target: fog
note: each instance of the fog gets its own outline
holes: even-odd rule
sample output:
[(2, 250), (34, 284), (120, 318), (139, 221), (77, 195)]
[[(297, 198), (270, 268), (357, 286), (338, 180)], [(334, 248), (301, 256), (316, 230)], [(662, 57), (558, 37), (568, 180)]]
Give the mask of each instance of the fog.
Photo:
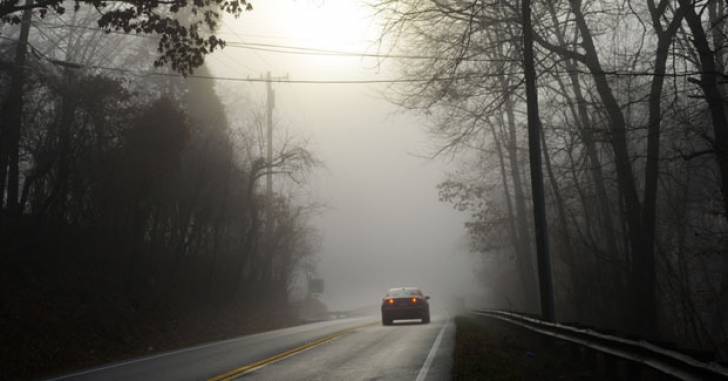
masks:
[[(377, 304), (388, 288), (398, 286), (417, 286), (434, 296), (433, 303), (476, 292), (478, 286), (472, 272), (472, 255), (468, 253), (463, 226), (466, 217), (438, 200), (437, 185), (452, 166), (448, 157), (429, 159), (436, 148), (426, 131), (427, 119), (413, 112), (408, 113), (386, 99), (389, 84), (303, 84), (277, 83), (273, 85), (276, 97), (274, 116), (276, 132), (306, 138), (311, 150), (323, 163), (304, 188), (294, 191), (304, 200), (321, 203), (326, 207), (313, 221), (322, 238), (321, 249), (317, 256), (318, 275), (325, 280), (325, 289), (321, 299), (331, 309), (346, 309)], [(238, 19), (227, 18), (223, 30), (234, 39), (324, 49), (376, 53), (379, 48), (375, 40), (381, 31), (369, 8), (356, 2), (296, 2), (279, 0), (257, 3), (254, 11)], [(395, 78), (399, 69), (398, 62), (353, 57), (310, 56), (228, 48), (211, 56), (209, 66), (216, 76), (258, 77), (270, 70), (272, 77), (288, 75), (290, 80), (378, 80)], [(221, 95), (231, 86), (243, 86), (249, 99), (262, 105), (265, 99), (264, 83), (224, 85)]]
[[(464, 297), (468, 306), (514, 311), (714, 353), (716, 359), (728, 360), (728, 109), (726, 105), (728, 10), (722, 2), (567, 0), (536, 2), (409, 0), (388, 1), (292, 0), (186, 2), (79, 2), (75, 10), (60, 0), (12, 0), (0, 9), (0, 313), (0, 336), (23, 346), (7, 346), (0, 368), (21, 379), (226, 338), (341, 317), (336, 312), (378, 306), (389, 287), (421, 287), (436, 311)], [(311, 279), (323, 279), (323, 292), (308, 289)]]

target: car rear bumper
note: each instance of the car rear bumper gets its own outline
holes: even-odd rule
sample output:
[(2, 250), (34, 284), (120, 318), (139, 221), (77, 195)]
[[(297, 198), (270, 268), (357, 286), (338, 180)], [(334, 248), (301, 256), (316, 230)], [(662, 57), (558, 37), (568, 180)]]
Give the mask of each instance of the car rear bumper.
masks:
[(421, 319), (429, 314), (429, 306), (425, 305), (420, 306), (389, 306), (381, 308), (382, 315), (385, 319), (389, 320), (412, 319)]

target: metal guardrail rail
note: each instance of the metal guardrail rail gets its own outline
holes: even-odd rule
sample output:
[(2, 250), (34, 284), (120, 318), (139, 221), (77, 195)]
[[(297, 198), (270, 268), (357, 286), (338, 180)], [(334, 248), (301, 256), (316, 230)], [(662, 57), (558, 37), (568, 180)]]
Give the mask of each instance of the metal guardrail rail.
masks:
[(602, 333), (589, 329), (575, 327), (563, 324), (549, 322), (516, 313), (499, 310), (472, 310), (472, 314), (493, 318), (531, 330), (538, 333), (574, 343), (608, 355), (649, 367), (662, 373), (683, 380), (728, 380), (728, 368), (713, 362), (702, 362), (692, 357), (674, 350), (663, 348), (643, 340), (634, 340)]

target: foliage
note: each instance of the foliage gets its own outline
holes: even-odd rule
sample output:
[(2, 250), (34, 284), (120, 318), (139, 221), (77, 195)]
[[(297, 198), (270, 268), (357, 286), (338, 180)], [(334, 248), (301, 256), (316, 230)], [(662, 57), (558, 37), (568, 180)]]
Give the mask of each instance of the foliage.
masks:
[[(76, 0), (73, 4), (73, 11), (78, 11), (82, 5), (93, 7), (98, 13), (97, 25), (107, 32), (118, 31), (126, 33), (147, 34), (155, 34), (159, 36), (158, 49), (160, 56), (153, 62), (157, 66), (170, 65), (174, 70), (184, 74), (189, 74), (196, 68), (203, 64), (205, 55), (224, 46), (224, 41), (213, 33), (218, 27), (224, 12), (238, 17), (245, 11), (252, 11), (252, 3), (246, 0), (199, 0), (139, 1), (133, 2), (94, 0)], [(20, 14), (27, 9), (36, 10), (43, 19), (51, 12), (62, 16), (68, 8), (64, 0), (29, 0), (20, 5), (20, 0), (3, 0), (0, 4), (0, 23), (20, 24), (21, 20)]]
[[(284, 192), (263, 192), (260, 179), (269, 174), (303, 183), (319, 161), (305, 147), (289, 139), (281, 143), (268, 163), (256, 143), (260, 138), (252, 120), (237, 129), (229, 122), (212, 80), (152, 77), (141, 81), (134, 76), (85, 68), (59, 67), (35, 56), (29, 56), (30, 72), (24, 87), (19, 146), (21, 195), (18, 214), (9, 213), (7, 192), (3, 192), (0, 226), (0, 265), (9, 276), (2, 279), (3, 299), (0, 315), (11, 317), (0, 326), (0, 335), (22, 334), (23, 347), (11, 354), (3, 352), (1, 368), (23, 379), (71, 362), (80, 366), (95, 355), (90, 351), (139, 354), (136, 348), (147, 334), (167, 348), (176, 341), (190, 345), (189, 338), (175, 331), (180, 326), (201, 327), (209, 315), (224, 328), (209, 327), (195, 340), (207, 340), (254, 329), (232, 324), (257, 319), (271, 321), (258, 327), (293, 323), (288, 296), (298, 271), (310, 271), (311, 258), (317, 250), (317, 235), (309, 223), (311, 209)], [(64, 52), (67, 59), (85, 62), (124, 61), (139, 51), (132, 64), (142, 66), (150, 64), (143, 53), (149, 46), (114, 48), (119, 41), (106, 39), (96, 31), (65, 28), (65, 39), (79, 41)], [(70, 341), (77, 343), (62, 357), (53, 353)], [(0, 82), (0, 94), (6, 95), (7, 82)], [(43, 47), (42, 41), (32, 40), (35, 45)]]
[[(541, 112), (548, 221), (559, 319), (574, 320), (714, 351), (722, 358), (728, 357), (725, 294), (728, 270), (724, 256), (728, 235), (728, 172), (724, 85), (717, 78), (726, 74), (726, 9), (724, 1), (665, 1), (627, 2), (551, 0), (535, 2), (532, 7)], [(441, 199), (472, 215), (466, 226), (474, 251), (482, 255), (484, 267), (479, 270), (484, 282), (498, 295), (490, 302), (501, 307), (537, 311), (537, 303), (528, 294), (537, 290), (529, 275), (533, 261), (530, 192), (524, 180), (529, 168), (524, 162), (525, 106), (523, 85), (521, 15), (516, 2), (500, 1), (441, 2), (437, 1), (387, 0), (374, 5), (385, 20), (385, 35), (398, 41), (403, 54), (434, 58), (408, 61), (401, 69), (405, 78), (429, 78), (427, 82), (409, 82), (393, 89), (393, 99), (404, 107), (423, 111), (433, 116), (429, 129), (444, 151), (461, 154), (463, 166), (440, 185)], [(511, 276), (502, 278), (495, 267), (509, 269)]]

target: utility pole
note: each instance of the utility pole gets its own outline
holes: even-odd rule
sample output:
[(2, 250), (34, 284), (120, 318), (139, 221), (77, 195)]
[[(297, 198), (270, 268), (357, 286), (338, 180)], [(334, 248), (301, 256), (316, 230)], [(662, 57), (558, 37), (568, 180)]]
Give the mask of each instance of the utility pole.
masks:
[[(267, 127), (266, 136), (266, 161), (267, 165), (266, 182), (266, 199), (269, 204), (266, 210), (265, 234), (270, 240), (272, 237), (272, 226), (271, 222), (272, 216), (272, 205), (273, 189), (272, 172), (273, 150), (273, 110), (275, 106), (275, 93), (272, 87), (272, 81), (288, 80), (288, 75), (279, 77), (271, 77), (271, 73), (267, 72), (266, 76), (261, 78), (266, 82), (266, 123)], [(273, 262), (272, 253), (268, 253), (264, 263), (263, 275), (264, 279), (273, 280)]]
[(273, 129), (273, 109), (275, 106), (275, 96), (271, 81), (271, 73), (267, 71), (266, 80), (267, 106), (266, 120), (267, 124), (267, 147), (266, 160), (269, 167), (268, 168), (266, 179), (266, 194), (269, 202), (272, 196), (272, 169), (270, 166), (272, 165)]
[(531, 23), (531, 0), (523, 0), (522, 5), (524, 62), (528, 123), (528, 134), (531, 180), (536, 241), (541, 313), (543, 319), (549, 321), (555, 321), (555, 313), (548, 238), (542, 166), (541, 157), (541, 144), (540, 140), (541, 126), (538, 107), (538, 98), (533, 48), (533, 31)]
[(25, 0), (25, 8), (22, 15), (20, 33), (16, 48), (16, 51), (10, 86), (5, 104), (3, 105), (2, 114), (5, 121), (2, 125), (0, 144), (0, 199), (0, 209), (2, 205), (2, 195), (7, 185), (7, 200), (6, 205), (9, 216), (18, 217), (21, 213), (19, 202), (19, 144), (22, 119), (23, 99), (23, 91), (25, 76), (25, 64), (30, 26), (33, 9), (33, 0)]
[(269, 71), (264, 78), (266, 85), (267, 103), (266, 101), (267, 109), (266, 115), (267, 133), (267, 144), (266, 159), (269, 167), (267, 172), (266, 181), (266, 197), (270, 200), (272, 196), (272, 174), (270, 166), (272, 164), (273, 154), (273, 110), (275, 106), (275, 92), (272, 87), (272, 81), (288, 80), (288, 75), (275, 78), (271, 77), (271, 73)]

